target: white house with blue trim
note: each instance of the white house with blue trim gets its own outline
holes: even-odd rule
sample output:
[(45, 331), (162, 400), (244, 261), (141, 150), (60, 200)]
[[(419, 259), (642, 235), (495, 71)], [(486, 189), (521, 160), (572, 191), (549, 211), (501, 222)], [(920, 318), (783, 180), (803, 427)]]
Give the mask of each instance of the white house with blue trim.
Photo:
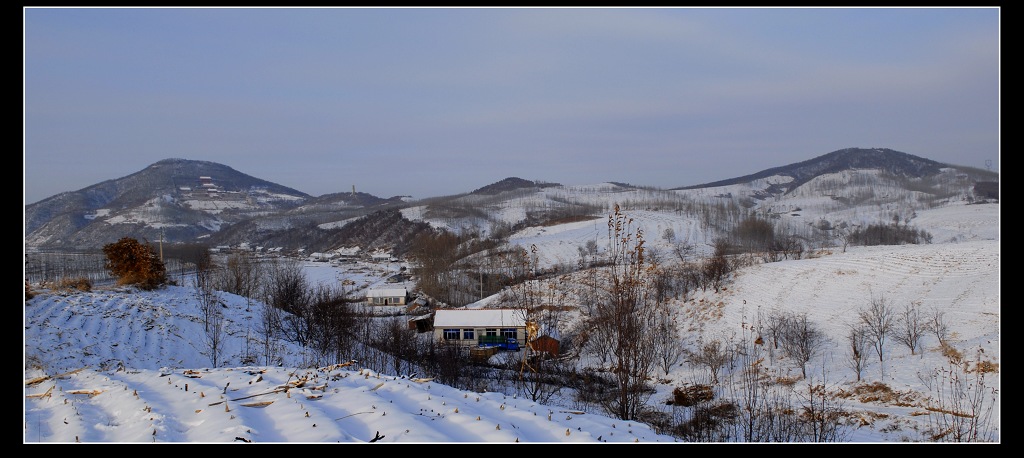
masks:
[(434, 332), (434, 338), (440, 341), (457, 343), (469, 346), (479, 345), (480, 337), (485, 336), (500, 336), (516, 338), (520, 343), (526, 342), (527, 335), (526, 318), (526, 309), (440, 309), (435, 311), (433, 324)]

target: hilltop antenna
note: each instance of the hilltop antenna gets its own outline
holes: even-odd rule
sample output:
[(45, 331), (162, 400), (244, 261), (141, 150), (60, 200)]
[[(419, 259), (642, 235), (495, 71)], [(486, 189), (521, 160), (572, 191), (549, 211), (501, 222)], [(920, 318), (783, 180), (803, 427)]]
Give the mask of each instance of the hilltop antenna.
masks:
[(352, 186), (352, 191), (351, 196), (354, 197), (356, 196), (356, 189), (354, 183)]

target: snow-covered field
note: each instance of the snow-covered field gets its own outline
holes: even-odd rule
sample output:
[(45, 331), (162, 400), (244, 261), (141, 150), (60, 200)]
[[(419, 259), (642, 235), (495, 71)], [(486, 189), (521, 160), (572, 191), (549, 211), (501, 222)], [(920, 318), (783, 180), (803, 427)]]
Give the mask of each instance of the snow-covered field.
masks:
[[(367, 442), (382, 433), (381, 442), (673, 442), (672, 436), (656, 434), (646, 426), (605, 417), (601, 412), (579, 413), (560, 404), (541, 405), (508, 395), (459, 391), (430, 381), (413, 381), (396, 374), (373, 373), (358, 366), (302, 369), (303, 348), (288, 347), (289, 361), (283, 366), (246, 366), (239, 363), (261, 305), (223, 293), (228, 336), (222, 367), (212, 368), (205, 352), (203, 326), (193, 288), (173, 287), (156, 292), (126, 293), (113, 290), (74, 294), (43, 293), (25, 303), (25, 442)], [(999, 371), (1001, 357), (999, 205), (958, 205), (919, 211), (910, 223), (934, 233), (934, 244), (837, 248), (816, 252), (813, 257), (743, 267), (723, 292), (701, 292), (678, 306), (683, 342), (719, 337), (736, 338), (764, 322), (758, 320), (776, 310), (805, 315), (829, 337), (821, 352), (807, 363), (808, 377), (838, 392), (853, 389), (855, 374), (848, 364), (845, 331), (872, 299), (883, 298), (898, 311), (908, 304), (943, 313), (949, 328), (949, 342), (970, 364), (993, 362), (997, 370), (985, 374), (985, 407), (990, 409), (986, 440), (1000, 442)], [(934, 409), (944, 401), (936, 399), (937, 374), (949, 373), (953, 365), (930, 334), (914, 354), (905, 346), (890, 340), (883, 363), (869, 357), (861, 377), (867, 382), (880, 382), (901, 395), (901, 402), (887, 402), (849, 396), (842, 401), (846, 410), (859, 413), (861, 421), (846, 425), (845, 442), (925, 442)], [(580, 242), (608, 235), (603, 220), (527, 230), (513, 236), (514, 243), (534, 244), (553, 259), (574, 259)], [(308, 263), (306, 271), (312, 281), (334, 282), (347, 277), (368, 286), (384, 279), (386, 265), (357, 274), (325, 263)], [(662, 409), (673, 388), (703, 378), (701, 369), (681, 362), (667, 374), (658, 374), (659, 384), (649, 403)], [(649, 234), (671, 225), (679, 236), (688, 233), (685, 223), (643, 213), (636, 218)], [(799, 375), (800, 367), (791, 360), (775, 358), (763, 363), (780, 378)], [(30, 378), (52, 377), (29, 385)], [(303, 385), (282, 390), (299, 379)]]

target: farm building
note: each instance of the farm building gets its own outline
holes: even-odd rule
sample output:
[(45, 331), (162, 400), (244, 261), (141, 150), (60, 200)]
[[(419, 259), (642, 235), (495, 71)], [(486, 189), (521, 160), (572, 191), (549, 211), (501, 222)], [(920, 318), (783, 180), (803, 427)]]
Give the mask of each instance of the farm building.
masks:
[(528, 342), (528, 346), (534, 353), (545, 353), (551, 357), (557, 357), (559, 354), (560, 342), (561, 338), (556, 326), (545, 324), (538, 324), (534, 322), (529, 322), (527, 326), (529, 335)]
[(409, 298), (408, 290), (403, 287), (401, 288), (381, 288), (369, 289), (367, 292), (366, 301), (368, 305), (406, 305)]
[(527, 312), (523, 309), (442, 309), (435, 312), (433, 325), (434, 329), (434, 338), (441, 341), (460, 343), (469, 346), (478, 346), (482, 337), (487, 336), (492, 338), (499, 336), (515, 338), (520, 342), (525, 342), (527, 337), (525, 316)]

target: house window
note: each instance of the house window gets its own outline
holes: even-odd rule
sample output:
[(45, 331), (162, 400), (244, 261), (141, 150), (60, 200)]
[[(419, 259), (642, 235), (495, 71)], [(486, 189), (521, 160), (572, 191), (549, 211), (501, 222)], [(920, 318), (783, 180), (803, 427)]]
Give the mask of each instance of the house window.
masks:
[(502, 328), (499, 334), (505, 337), (517, 338), (517, 330), (514, 328)]
[(468, 329), (463, 329), (463, 340), (475, 340), (474, 333), (474, 329), (470, 328)]
[(497, 336), (497, 329), (493, 328), (486, 328), (485, 331), (485, 335), (488, 336)]
[(459, 329), (443, 329), (443, 340), (459, 340)]

